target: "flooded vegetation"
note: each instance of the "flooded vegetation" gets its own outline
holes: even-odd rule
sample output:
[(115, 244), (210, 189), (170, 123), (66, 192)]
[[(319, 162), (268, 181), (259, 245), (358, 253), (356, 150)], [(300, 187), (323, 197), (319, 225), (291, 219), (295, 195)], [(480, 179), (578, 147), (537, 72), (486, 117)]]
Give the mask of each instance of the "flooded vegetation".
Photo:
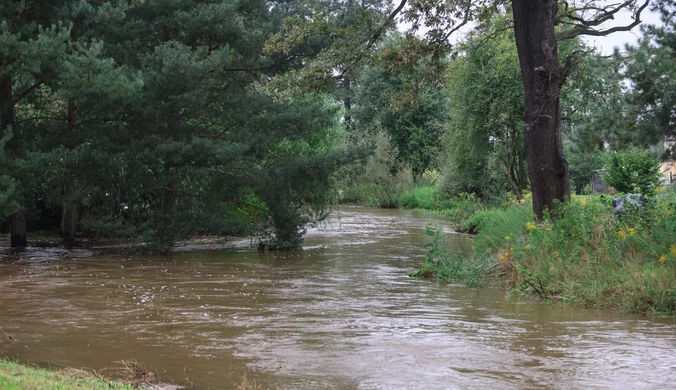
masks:
[[(197, 389), (235, 388), (246, 373), (248, 380), (269, 388), (290, 389), (333, 388), (349, 389), (546, 388), (667, 388), (676, 380), (676, 321), (650, 320), (632, 315), (510, 299), (501, 291), (442, 285), (405, 276), (424, 259), (425, 227), (429, 215), (409, 211), (343, 208), (335, 212), (326, 225), (309, 230), (303, 251), (262, 253), (228, 249), (178, 252), (168, 255), (105, 255), (83, 250), (68, 252), (32, 249), (17, 256), (4, 252), (0, 266), (0, 327), (17, 341), (0, 340), (0, 355), (52, 367), (84, 367), (96, 370), (110, 369), (118, 362), (133, 359), (158, 372), (161, 380)], [(470, 250), (471, 240), (459, 234), (449, 244), (460, 250)]]

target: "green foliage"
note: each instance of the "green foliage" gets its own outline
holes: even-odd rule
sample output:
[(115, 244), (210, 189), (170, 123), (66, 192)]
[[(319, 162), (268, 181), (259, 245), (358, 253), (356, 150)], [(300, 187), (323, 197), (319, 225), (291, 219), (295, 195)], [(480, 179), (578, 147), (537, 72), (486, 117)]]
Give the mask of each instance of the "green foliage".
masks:
[(111, 381), (99, 378), (90, 372), (82, 370), (67, 370), (57, 371), (49, 370), (32, 366), (23, 365), (9, 360), (0, 360), (0, 388), (8, 390), (43, 389), (79, 389), (102, 390), (130, 390), (135, 387), (130, 384), (126, 384), (119, 381)]
[(263, 82), (304, 64), (293, 60), (298, 52), (264, 55), (265, 40), (282, 29), (281, 19), (305, 8), (299, 4), (268, 4), (264, 1), (214, 1), (192, 4), (179, 0), (111, 4), (74, 0), (65, 0), (28, 8), (28, 12), (0, 8), (9, 17), (0, 24), (0, 40), (4, 46), (0, 76), (12, 74), (17, 130), (5, 148), (11, 158), (0, 159), (3, 175), (0, 179), (0, 214), (16, 210), (16, 200), (23, 197), (30, 228), (55, 229), (61, 222), (62, 210), (74, 210), (78, 218), (78, 234), (94, 237), (131, 237), (156, 249), (167, 249), (174, 241), (198, 234), (260, 234), (266, 248), (298, 248), (305, 223), (322, 218), (332, 200), (336, 169), (355, 159), (355, 153), (344, 146), (344, 130), (340, 124), (340, 104), (327, 96), (302, 94), (283, 97)]
[(495, 18), (493, 27), (486, 31), (474, 32), (463, 45), (463, 55), (452, 62), (448, 74), (448, 85), (450, 118), (448, 127), (443, 189), (452, 196), (462, 192), (475, 193), (484, 198), (496, 193), (504, 192), (509, 186), (504, 173), (508, 173), (521, 190), (527, 186), (527, 176), (523, 146), (524, 124), (523, 120), (524, 104), (524, 95), (517, 53), (512, 32), (502, 28), (508, 22), (503, 18)]
[(642, 35), (636, 45), (628, 45), (622, 50), (617, 50), (610, 59), (599, 55), (590, 57), (588, 63), (594, 73), (595, 91), (599, 98), (591, 99), (587, 108), (577, 131), (581, 139), (576, 142), (588, 145), (605, 141), (615, 150), (627, 149), (634, 147), (650, 147), (663, 142), (665, 137), (675, 137), (673, 124), (676, 120), (676, 112), (673, 108), (676, 104), (676, 67), (674, 67), (676, 43), (676, 3), (672, 0), (655, 2), (655, 10), (659, 11), (662, 22), (660, 26), (642, 26)]
[(492, 265), (488, 262), (480, 262), (470, 263), (463, 260), (464, 254), (457, 251), (449, 253), (447, 249), (448, 245), (444, 237), (444, 230), (442, 226), (430, 222), (426, 227), (426, 235), (432, 238), (431, 242), (425, 245), (428, 252), (422, 266), (419, 269), (409, 272), (409, 276), (425, 278), (435, 278), (440, 281), (446, 283), (463, 283), (471, 287), (476, 287), (480, 286), (485, 275), (490, 273), (488, 268)]
[[(3, 220), (13, 213), (18, 210), (19, 206), (16, 200), (17, 185), (14, 179), (4, 174), (0, 173), (0, 220)], [(4, 147), (7, 139), (11, 136), (11, 133), (0, 139), (0, 166), (8, 164), (7, 159), (4, 151)]]
[(398, 158), (398, 151), (389, 134), (384, 131), (379, 131), (372, 137), (368, 137), (363, 142), (372, 145), (374, 151), (372, 155), (368, 157), (362, 171), (356, 178), (356, 187), (362, 192), (357, 198), (362, 199), (360, 203), (383, 208), (394, 208), (399, 207), (401, 194), (410, 187), (412, 178), (409, 170), (402, 166)]
[(615, 308), (625, 311), (674, 316), (676, 311), (676, 238), (673, 234), (676, 229), (676, 188), (662, 189), (651, 199), (651, 206), (644, 213), (633, 213), (617, 219), (608, 198), (587, 196), (576, 198), (556, 209), (562, 214), (556, 219), (533, 220), (527, 204), (512, 204), (502, 208), (492, 208), (479, 211), (470, 218), (478, 233), (474, 240), (475, 253), (456, 258), (444, 253), (435, 254), (443, 263), (425, 264), (427, 276), (435, 275), (445, 281), (449, 280), (444, 268), (476, 271), (460, 273), (453, 281), (472, 283), (476, 280), (503, 284), (514, 292), (534, 295), (546, 302), (566, 301), (586, 306)]
[(400, 198), (400, 203), (402, 207), (413, 209), (418, 208), (420, 209), (433, 210), (438, 208), (441, 200), (441, 195), (436, 187), (430, 186), (425, 186), (423, 187), (415, 187), (403, 193)]
[(438, 211), (438, 214), (449, 219), (452, 223), (456, 231), (468, 231), (467, 220), (470, 217), (480, 210), (484, 209), (485, 205), (481, 201), (475, 194), (461, 193), (455, 197), (447, 199), (443, 204), (443, 208)]
[(427, 85), (422, 82), (429, 71), (429, 59), (422, 59), (410, 67), (400, 68), (398, 62), (406, 53), (410, 37), (405, 38), (400, 34), (392, 34), (386, 38), (376, 56), (374, 65), (365, 67), (357, 79), (350, 110), (345, 113), (351, 117), (350, 132), (370, 134), (383, 130), (389, 135), (397, 151), (397, 159), (399, 164), (410, 167), (416, 180), (422, 175), (425, 170), (435, 168), (440, 147), (439, 140), (442, 133), (442, 123), (446, 115), (443, 89), (436, 85)]
[(505, 237), (515, 237), (520, 231), (519, 227), (524, 226), (526, 222), (532, 219), (532, 213), (527, 203), (521, 204), (511, 204), (504, 208), (488, 208), (478, 211), (468, 218), (466, 224), (468, 231), (478, 233), (479, 237), (475, 242), (475, 248), (476, 252), (492, 251), (503, 246), (505, 241)]
[(566, 153), (567, 158), (569, 165), (569, 171), (571, 182), (571, 186), (577, 194), (582, 194), (583, 191), (591, 185), (592, 180), (604, 167), (604, 156), (602, 152), (585, 152), (573, 147), (568, 147)]
[(616, 53), (616, 60), (623, 65), (623, 74), (630, 83), (631, 87), (626, 93), (627, 110), (635, 125), (634, 131), (643, 139), (638, 145), (648, 145), (662, 141), (665, 136), (676, 136), (673, 125), (676, 121), (676, 68), (674, 64), (676, 60), (676, 3), (672, 0), (657, 2), (656, 7), (660, 13), (662, 26), (646, 26), (642, 27), (643, 35), (636, 46), (626, 46), (627, 53), (623, 55)]
[(629, 193), (636, 192), (647, 195), (651, 195), (661, 183), (662, 179), (659, 160), (653, 157), (649, 151), (633, 149), (632, 150), (620, 152), (609, 152), (606, 163), (607, 172), (603, 175), (606, 183), (622, 193)]

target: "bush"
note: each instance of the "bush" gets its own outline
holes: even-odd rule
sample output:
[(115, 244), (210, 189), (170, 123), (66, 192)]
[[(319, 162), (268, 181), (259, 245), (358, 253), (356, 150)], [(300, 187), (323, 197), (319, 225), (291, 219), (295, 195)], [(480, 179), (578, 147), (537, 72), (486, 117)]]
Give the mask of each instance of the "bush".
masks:
[(412, 180), (412, 174), (410, 169), (401, 165), (398, 160), (398, 151), (389, 134), (381, 130), (368, 141), (374, 148), (374, 153), (369, 157), (362, 173), (357, 178), (357, 185), (360, 193), (359, 198), (363, 204), (384, 208), (394, 208), (399, 207), (401, 194), (410, 187)]
[[(651, 206), (642, 212), (630, 213), (622, 218), (615, 216), (609, 199), (602, 196), (574, 197), (569, 203), (558, 205), (559, 219), (534, 220), (528, 204), (513, 204), (498, 208), (485, 208), (474, 213), (467, 221), (478, 233), (474, 241), (475, 253), (463, 257), (435, 254), (435, 258), (441, 259), (433, 268), (441, 281), (450, 281), (449, 270), (454, 270), (454, 280), (470, 284), (489, 281), (504, 285), (513, 292), (535, 295), (550, 302), (564, 301), (592, 307), (606, 307), (632, 312), (676, 316), (676, 209), (676, 189), (658, 188), (651, 200)], [(428, 272), (432, 267), (425, 263)]]
[(463, 232), (467, 231), (466, 220), (480, 210), (484, 209), (484, 206), (481, 201), (477, 198), (475, 194), (461, 193), (457, 197), (447, 200), (443, 205), (443, 209), (437, 212), (442, 216), (448, 218), (452, 223), (455, 230)]
[(585, 192), (591, 193), (591, 183), (595, 174), (603, 168), (604, 164), (603, 157), (603, 153), (599, 152), (591, 153), (581, 153), (569, 148), (566, 152), (566, 156), (569, 163), (569, 168), (571, 187), (577, 194), (581, 194)]
[(411, 208), (417, 208), (429, 210), (433, 209), (438, 193), (434, 187), (417, 187), (405, 192), (400, 196), (399, 200), (402, 207)]
[(656, 188), (660, 186), (662, 180), (659, 161), (651, 155), (648, 151), (644, 150), (632, 149), (633, 150), (618, 152), (612, 152), (608, 154), (606, 165), (607, 173), (603, 176), (606, 183), (622, 193), (628, 193), (637, 192), (646, 195), (652, 194)]

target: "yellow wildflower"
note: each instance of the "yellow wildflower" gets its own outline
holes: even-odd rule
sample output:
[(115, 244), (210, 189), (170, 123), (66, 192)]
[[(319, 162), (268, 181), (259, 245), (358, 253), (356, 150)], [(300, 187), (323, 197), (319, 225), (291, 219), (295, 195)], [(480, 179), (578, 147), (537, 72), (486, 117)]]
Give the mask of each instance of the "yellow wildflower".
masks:
[(676, 256), (676, 244), (670, 247), (670, 251), (673, 256)]
[(585, 206), (587, 203), (587, 199), (581, 199), (580, 201), (580, 205)]
[(524, 204), (525, 202), (525, 201), (523, 198), (519, 200), (519, 204)]
[(635, 234), (636, 233), (634, 228), (629, 228), (628, 231), (628, 235), (630, 236), (634, 236)]
[(622, 231), (618, 231), (616, 234), (618, 239), (620, 240), (624, 240), (626, 238), (626, 234)]
[(531, 222), (527, 222), (526, 226), (528, 230), (533, 230), (537, 229), (537, 226)]
[(666, 256), (667, 255), (663, 254), (659, 257), (658, 262), (660, 263), (664, 263), (666, 260)]
[(531, 249), (531, 245), (530, 244), (526, 244), (528, 245), (525, 245), (525, 249)]

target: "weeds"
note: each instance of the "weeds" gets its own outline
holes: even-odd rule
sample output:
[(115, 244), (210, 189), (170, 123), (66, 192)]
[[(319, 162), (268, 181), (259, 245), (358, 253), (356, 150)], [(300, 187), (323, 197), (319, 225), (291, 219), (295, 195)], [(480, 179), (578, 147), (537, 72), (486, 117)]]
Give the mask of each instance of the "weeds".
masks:
[[(416, 276), (435, 276), (443, 282), (460, 282), (472, 285), (491, 283), (502, 285), (513, 293), (534, 295), (545, 301), (564, 301), (586, 306), (613, 308), (630, 312), (676, 316), (676, 188), (660, 191), (650, 199), (650, 206), (642, 212), (636, 210), (618, 218), (610, 205), (610, 199), (599, 196), (575, 197), (569, 202), (558, 206), (558, 218), (544, 218), (541, 222), (534, 219), (528, 202), (504, 204), (498, 207), (480, 208), (465, 220), (466, 229), (477, 233), (474, 243), (475, 253), (465, 256), (437, 252), (440, 244), (434, 244), (428, 248), (435, 261), (426, 260)], [(443, 238), (434, 236), (433, 243)]]
[(266, 388), (255, 380), (252, 380), (247, 377), (247, 373), (245, 372), (236, 388), (238, 390), (262, 390)]
[(128, 381), (134, 383), (141, 382), (150, 383), (154, 383), (157, 378), (157, 374), (146, 366), (134, 360), (121, 360), (121, 361), (114, 362), (122, 366), (122, 369), (118, 370), (121, 375), (119, 375), (123, 380)]

